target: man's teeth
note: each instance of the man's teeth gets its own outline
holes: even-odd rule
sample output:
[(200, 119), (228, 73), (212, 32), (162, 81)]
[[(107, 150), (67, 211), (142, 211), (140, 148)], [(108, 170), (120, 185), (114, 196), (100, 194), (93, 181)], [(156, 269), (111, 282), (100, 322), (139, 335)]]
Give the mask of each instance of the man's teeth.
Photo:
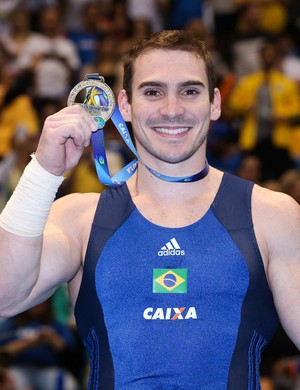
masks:
[(156, 128), (156, 131), (160, 133), (163, 133), (173, 135), (180, 134), (185, 132), (189, 130), (188, 129), (187, 127), (174, 129), (170, 129), (161, 127), (160, 128)]

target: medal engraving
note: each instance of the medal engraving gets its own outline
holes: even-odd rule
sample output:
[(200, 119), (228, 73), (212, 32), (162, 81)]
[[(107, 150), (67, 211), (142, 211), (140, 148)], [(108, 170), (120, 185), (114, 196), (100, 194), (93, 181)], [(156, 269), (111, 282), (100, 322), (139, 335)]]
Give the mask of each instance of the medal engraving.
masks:
[[(76, 104), (80, 104), (90, 115), (94, 117), (100, 128), (104, 127), (105, 123), (112, 115), (114, 111), (115, 107), (115, 98), (113, 92), (109, 86), (104, 82), (104, 78), (100, 77), (99, 79), (87, 79), (80, 82), (72, 89), (69, 95), (67, 102), (68, 106)], [(86, 90), (86, 96), (83, 103), (77, 103), (76, 98), (82, 90)]]

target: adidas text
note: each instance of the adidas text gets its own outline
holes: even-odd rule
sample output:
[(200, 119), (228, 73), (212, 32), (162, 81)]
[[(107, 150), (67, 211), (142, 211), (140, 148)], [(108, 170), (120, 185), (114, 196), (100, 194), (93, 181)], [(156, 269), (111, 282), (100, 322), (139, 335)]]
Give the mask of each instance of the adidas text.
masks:
[(158, 256), (166, 256), (183, 255), (181, 256), (185, 255), (185, 251), (180, 249), (164, 249), (166, 250), (162, 250), (158, 251)]

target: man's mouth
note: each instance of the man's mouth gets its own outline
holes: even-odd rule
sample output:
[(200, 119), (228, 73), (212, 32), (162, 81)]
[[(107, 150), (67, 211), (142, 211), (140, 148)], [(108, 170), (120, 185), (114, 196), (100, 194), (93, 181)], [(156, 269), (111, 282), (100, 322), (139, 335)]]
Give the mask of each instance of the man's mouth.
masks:
[(159, 127), (155, 127), (155, 131), (157, 131), (159, 133), (171, 135), (175, 135), (182, 134), (188, 131), (189, 127), (173, 128)]

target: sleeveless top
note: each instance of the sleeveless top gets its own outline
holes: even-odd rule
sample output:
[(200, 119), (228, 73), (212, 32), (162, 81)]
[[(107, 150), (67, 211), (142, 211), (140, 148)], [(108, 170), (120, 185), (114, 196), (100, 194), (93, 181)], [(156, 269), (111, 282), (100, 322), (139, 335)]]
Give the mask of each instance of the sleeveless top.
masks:
[(225, 173), (215, 199), (206, 213), (200, 220), (186, 227), (169, 228), (156, 225), (144, 218), (133, 203), (126, 183), (117, 189), (108, 189), (103, 192), (96, 210), (85, 259), (82, 281), (75, 308), (75, 315), (79, 333), (90, 356), (89, 390), (150, 390), (154, 389), (173, 390), (177, 389), (188, 390), (255, 390), (260, 389), (259, 365), (261, 353), (274, 334), (278, 323), (278, 319), (254, 232), (251, 211), (251, 199), (253, 183)]

